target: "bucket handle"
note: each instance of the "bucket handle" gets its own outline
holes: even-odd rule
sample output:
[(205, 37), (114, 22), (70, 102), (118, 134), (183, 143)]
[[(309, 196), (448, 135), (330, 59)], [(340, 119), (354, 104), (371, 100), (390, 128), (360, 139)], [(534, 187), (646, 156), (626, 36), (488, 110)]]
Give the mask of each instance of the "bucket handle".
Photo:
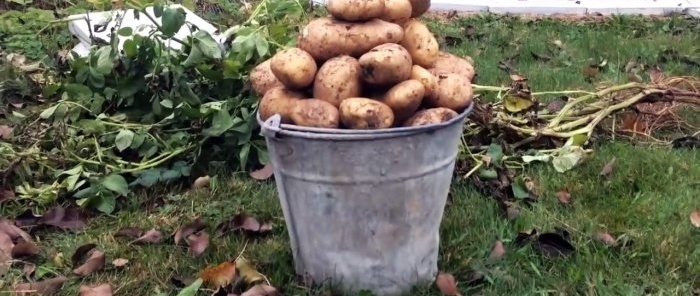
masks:
[(271, 117), (264, 121), (261, 127), (261, 133), (263, 136), (272, 138), (276, 137), (278, 132), (280, 132), (281, 116), (280, 114), (275, 114), (271, 116)]

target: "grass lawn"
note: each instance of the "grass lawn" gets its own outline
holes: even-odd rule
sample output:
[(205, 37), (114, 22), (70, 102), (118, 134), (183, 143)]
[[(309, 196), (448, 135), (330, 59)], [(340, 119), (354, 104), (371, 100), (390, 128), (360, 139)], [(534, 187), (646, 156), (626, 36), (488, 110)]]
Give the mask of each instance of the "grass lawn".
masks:
[[(688, 217), (693, 210), (700, 209), (700, 157), (699, 151), (644, 146), (619, 139), (597, 144), (593, 158), (571, 171), (561, 174), (548, 165), (531, 165), (524, 173), (533, 179), (542, 193), (540, 199), (530, 208), (522, 209), (519, 217), (511, 222), (505, 218), (491, 197), (475, 191), (469, 183), (458, 178), (454, 182), (452, 202), (447, 209), (441, 231), (440, 269), (454, 275), (463, 294), (498, 295), (700, 295), (700, 229), (694, 228)], [(95, 242), (107, 255), (107, 267), (103, 271), (69, 281), (59, 295), (76, 295), (81, 284), (112, 283), (116, 295), (136, 295), (177, 294), (172, 278), (194, 277), (206, 267), (236, 258), (241, 253), (285, 295), (324, 295), (324, 288), (305, 289), (295, 276), (284, 222), (273, 182), (256, 182), (232, 176), (218, 178), (210, 190), (182, 192), (153, 191), (111, 216), (100, 216), (90, 220), (87, 228), (79, 233), (55, 232), (43, 235), (38, 242), (42, 252), (38, 271), (70, 275), (70, 257), (78, 246)], [(474, 59), (480, 85), (497, 85), (510, 83), (509, 74), (498, 67), (504, 65), (529, 78), (535, 91), (594, 88), (594, 83), (605, 81), (624, 84), (631, 74), (624, 67), (632, 60), (648, 65), (659, 63), (666, 75), (700, 76), (700, 65), (673, 59), (673, 55), (693, 57), (700, 63), (700, 22), (679, 18), (653, 20), (624, 17), (585, 23), (489, 16), (471, 16), (430, 25), (440, 37), (448, 36), (449, 52), (469, 55)], [(186, 248), (165, 244), (135, 246), (112, 236), (121, 227), (159, 228), (167, 235), (195, 217), (202, 217), (213, 234), (215, 225), (244, 210), (275, 225), (269, 236), (250, 240), (235, 233), (212, 239), (204, 255), (194, 258)], [(552, 230), (556, 227), (566, 228), (577, 251), (569, 258), (544, 258), (529, 247), (518, 247), (512, 242), (519, 232), (534, 228), (541, 232)], [(595, 238), (599, 232), (608, 232), (616, 237), (630, 238), (633, 243), (625, 248), (608, 248)], [(14, 269), (0, 281), (0, 291), (22, 281), (21, 270)], [(497, 239), (504, 243), (506, 253), (498, 262), (488, 260), (492, 246)], [(565, 187), (571, 194), (571, 204), (561, 206), (554, 194)], [(145, 199), (163, 199), (165, 204), (148, 212), (139, 202)], [(601, 169), (613, 156), (616, 160), (613, 172), (606, 178), (600, 176)], [(441, 295), (435, 287), (417, 287), (413, 295)], [(596, 76), (586, 70), (591, 63), (600, 64), (604, 59), (608, 62)], [(24, 209), (3, 207), (0, 215), (13, 217)], [(116, 258), (126, 258), (130, 262), (123, 268), (112, 267), (109, 263)], [(483, 283), (477, 285), (472, 281), (477, 273), (483, 275)], [(648, 82), (648, 74), (643, 70), (639, 75)], [(211, 295), (210, 290), (197, 295)]]

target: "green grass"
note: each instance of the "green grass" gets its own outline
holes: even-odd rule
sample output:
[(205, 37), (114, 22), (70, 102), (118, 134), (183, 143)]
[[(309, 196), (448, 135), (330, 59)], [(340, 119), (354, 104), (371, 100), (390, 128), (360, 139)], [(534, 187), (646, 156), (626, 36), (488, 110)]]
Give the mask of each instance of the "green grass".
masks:
[[(690, 224), (688, 217), (692, 210), (700, 208), (700, 152), (638, 146), (622, 141), (600, 144), (591, 159), (572, 171), (560, 175), (549, 165), (532, 166), (524, 173), (534, 179), (542, 193), (539, 201), (513, 221), (506, 220), (491, 197), (475, 191), (469, 183), (455, 180), (452, 203), (447, 209), (441, 231), (440, 269), (455, 274), (463, 294), (506, 295), (690, 295), (700, 292), (700, 232)], [(323, 295), (324, 288), (306, 289), (296, 280), (284, 222), (273, 184), (252, 182), (231, 177), (222, 179), (213, 192), (191, 192), (179, 195), (160, 191), (142, 196), (140, 200), (163, 198), (167, 203), (149, 213), (135, 201), (111, 217), (103, 216), (91, 220), (86, 230), (79, 233), (56, 232), (41, 236), (42, 257), (39, 264), (43, 269), (62, 274), (70, 274), (70, 257), (77, 246), (95, 242), (107, 255), (107, 263), (118, 257), (131, 260), (123, 270), (112, 267), (84, 278), (71, 280), (59, 295), (76, 295), (80, 284), (112, 283), (118, 295), (154, 295), (160, 292), (176, 293), (169, 280), (174, 276), (196, 276), (203, 268), (237, 257), (241, 252), (286, 295)], [(496, 67), (506, 57), (521, 54), (513, 68), (529, 78), (534, 91), (591, 88), (581, 71), (592, 60), (608, 59), (607, 68), (593, 81), (625, 82), (628, 76), (622, 69), (630, 59), (638, 58), (642, 64), (656, 64), (663, 50), (674, 49), (681, 55), (697, 57), (700, 49), (697, 22), (676, 19), (655, 21), (627, 18), (589, 24), (564, 23), (552, 20), (530, 21), (488, 16), (481, 18), (467, 18), (436, 26), (442, 34), (460, 32), (465, 25), (473, 25), (482, 37), (448, 49), (452, 52), (471, 55), (476, 62), (480, 85), (508, 84), (510, 75)], [(197, 216), (205, 220), (212, 234), (216, 224), (241, 211), (246, 211), (276, 224), (270, 236), (248, 241), (244, 237), (233, 234), (213, 239), (208, 250), (200, 258), (193, 258), (184, 247), (169, 245), (130, 246), (123, 240), (112, 238), (115, 231), (125, 226), (156, 227), (168, 235), (181, 224)], [(555, 227), (567, 228), (576, 249), (575, 256), (563, 259), (544, 258), (529, 248), (518, 248), (512, 242), (519, 231), (535, 228), (544, 233)], [(593, 238), (599, 231), (607, 231), (616, 236), (628, 235), (635, 244), (624, 250), (607, 248)], [(660, 64), (667, 75), (700, 75), (700, 68), (678, 61)], [(529, 52), (543, 54), (554, 40), (560, 40), (566, 52), (549, 62), (536, 61)], [(507, 250), (502, 260), (494, 263), (487, 261), (495, 240), (503, 241)], [(570, 206), (559, 205), (554, 193), (567, 187), (573, 197)], [(466, 285), (474, 269), (486, 275), (487, 282), (479, 287)], [(617, 159), (613, 174), (607, 179), (598, 176), (601, 169), (612, 156)], [(417, 287), (412, 295), (440, 295), (434, 287)], [(6, 287), (23, 280), (15, 269), (5, 280)], [(3, 214), (16, 214), (19, 209), (2, 209)], [(55, 260), (62, 253), (64, 260)]]

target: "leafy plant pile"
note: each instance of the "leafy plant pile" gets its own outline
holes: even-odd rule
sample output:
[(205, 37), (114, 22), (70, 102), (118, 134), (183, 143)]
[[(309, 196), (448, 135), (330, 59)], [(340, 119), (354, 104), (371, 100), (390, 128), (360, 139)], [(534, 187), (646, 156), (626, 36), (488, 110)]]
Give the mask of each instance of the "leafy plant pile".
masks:
[[(39, 206), (50, 204), (63, 197), (75, 198), (79, 204), (110, 214), (115, 210), (117, 197), (129, 195), (134, 187), (150, 187), (156, 184), (174, 182), (190, 176), (194, 169), (207, 172), (213, 169), (246, 169), (268, 162), (263, 140), (257, 137), (255, 114), (257, 99), (250, 91), (247, 81), (250, 69), (282, 48), (293, 44), (295, 24), (306, 17), (306, 3), (292, 0), (265, 0), (257, 4), (246, 21), (224, 32), (225, 45), (221, 46), (213, 36), (186, 21), (184, 9), (155, 4), (152, 16), (141, 6), (128, 2), (123, 5), (134, 10), (134, 17), (150, 19), (154, 25), (144, 36), (134, 28), (122, 26), (118, 18), (110, 40), (94, 48), (87, 57), (74, 56), (67, 64), (67, 71), (44, 72), (51, 77), (43, 88), (42, 98), (54, 100), (50, 107), (29, 115), (15, 110), (8, 118), (13, 124), (0, 143), (0, 188), (20, 199), (27, 199)], [(184, 40), (173, 37), (184, 28), (192, 33)], [(182, 51), (169, 48), (169, 43), (179, 43)], [(119, 36), (133, 38), (126, 40), (120, 51)], [(107, 30), (102, 25), (90, 25), (97, 30)], [(162, 25), (157, 24), (154, 18), (162, 18)]]
[[(463, 178), (470, 179), (480, 188), (500, 201), (502, 208), (512, 215), (517, 211), (514, 201), (532, 202), (538, 196), (535, 182), (524, 176), (516, 176), (513, 170), (534, 162), (550, 163), (560, 173), (570, 170), (585, 160), (591, 152), (594, 142), (609, 131), (619, 135), (642, 134), (652, 138), (652, 123), (675, 114), (669, 106), (697, 108), (700, 104), (700, 79), (689, 77), (665, 77), (657, 72), (649, 84), (634, 82), (619, 85), (601, 86), (594, 92), (574, 90), (570, 91), (531, 92), (526, 76), (511, 75), (512, 84), (508, 87), (500, 87), (472, 85), (479, 95), (496, 93), (494, 103), (487, 103), (477, 96), (473, 113), (465, 130), (460, 168)], [(692, 127), (684, 129), (686, 135), (671, 141), (674, 147), (697, 146), (698, 128)], [(614, 117), (630, 110), (636, 115), (632, 120), (623, 119), (619, 125)], [(546, 104), (540, 104), (538, 97), (558, 96)], [(640, 107), (658, 112), (652, 113), (639, 111)]]

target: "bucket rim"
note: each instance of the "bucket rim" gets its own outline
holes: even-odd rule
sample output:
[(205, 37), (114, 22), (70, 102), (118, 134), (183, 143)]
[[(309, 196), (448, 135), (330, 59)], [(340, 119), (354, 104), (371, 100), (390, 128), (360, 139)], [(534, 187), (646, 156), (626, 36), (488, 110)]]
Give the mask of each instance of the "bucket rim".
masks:
[(264, 121), (261, 119), (259, 109), (256, 113), (256, 119), (261, 128), (262, 135), (273, 137), (279, 134), (308, 138), (309, 137), (317, 138), (318, 137), (341, 137), (345, 136), (350, 137), (371, 137), (394, 136), (434, 131), (440, 129), (453, 125), (459, 122), (463, 122), (466, 117), (472, 113), (475, 102), (472, 100), (468, 106), (463, 111), (453, 118), (445, 122), (409, 127), (396, 127), (380, 129), (343, 129), (306, 127), (281, 123), (281, 117), (278, 113)]

